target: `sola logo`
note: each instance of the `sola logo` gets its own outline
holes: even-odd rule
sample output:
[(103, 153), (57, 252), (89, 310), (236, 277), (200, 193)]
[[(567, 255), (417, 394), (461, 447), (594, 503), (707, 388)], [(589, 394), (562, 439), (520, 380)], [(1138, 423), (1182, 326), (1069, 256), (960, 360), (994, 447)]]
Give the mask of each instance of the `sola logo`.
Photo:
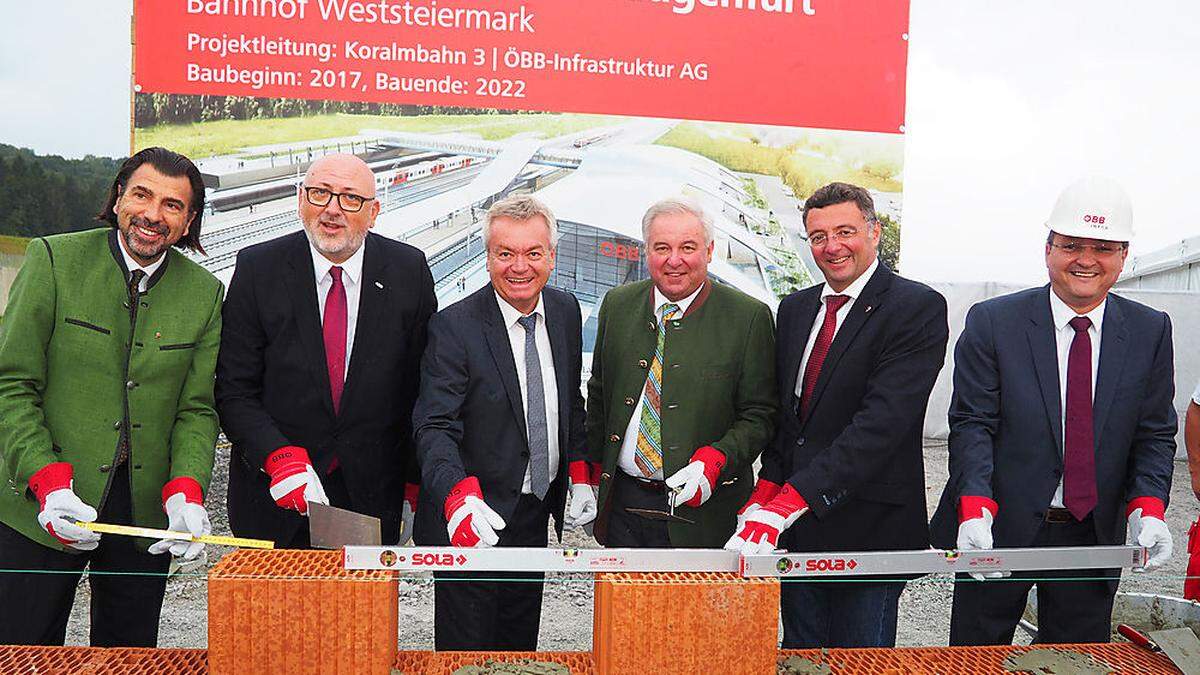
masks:
[(1085, 214), (1083, 219), (1085, 223), (1101, 224), (1105, 224), (1105, 217), (1099, 215)]
[(853, 559), (828, 558), (830, 559), (810, 559), (805, 562), (805, 567), (806, 571), (813, 572), (841, 571), (854, 570), (857, 566), (857, 562)]

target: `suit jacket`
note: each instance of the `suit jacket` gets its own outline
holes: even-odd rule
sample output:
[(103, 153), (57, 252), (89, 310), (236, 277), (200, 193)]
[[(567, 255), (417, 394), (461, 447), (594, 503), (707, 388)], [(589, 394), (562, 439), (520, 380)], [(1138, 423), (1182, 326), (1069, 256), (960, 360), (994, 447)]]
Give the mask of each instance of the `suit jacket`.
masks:
[[(514, 355), (493, 286), (489, 284), (434, 316), (429, 325), (429, 344), (422, 362), (421, 392), (412, 416), (423, 482), (413, 535), (421, 545), (449, 545), (443, 504), (455, 484), (471, 475), (479, 480), (485, 502), (508, 522), (516, 508), (529, 458), (525, 412)], [(561, 537), (568, 462), (584, 459), (584, 410), (581, 389), (582, 330), (580, 305), (572, 294), (544, 287), (542, 295), (558, 393), (560, 461), (545, 500)]]
[[(1062, 475), (1063, 430), (1055, 333), (1049, 301), (1048, 285), (987, 300), (972, 306), (955, 350), (954, 388), (949, 415), (949, 480), (931, 524), (935, 545), (947, 548), (955, 546), (959, 496), (983, 496), (997, 501), (999, 508), (992, 530), (996, 547), (1031, 546)], [(1174, 388), (1173, 351), (1170, 320), (1166, 314), (1110, 293), (1105, 307), (1093, 403), (1093, 422), (1098, 502), (1093, 513), (1098, 545), (1121, 544), (1125, 537), (1125, 504), (1134, 497), (1157, 497), (1167, 504), (1172, 476), (1177, 420), (1173, 405)]]
[[(168, 523), (161, 502), (162, 487), (171, 479), (190, 476), (207, 492), (212, 469), (218, 422), (213, 407), (212, 377), (221, 325), (221, 285), (211, 274), (174, 249), (166, 250), (162, 264), (150, 278), (131, 318), (126, 279), (128, 273), (114, 227), (37, 238), (29, 242), (24, 263), (13, 284), (0, 335), (0, 473), (6, 488), (0, 491), (0, 521), (45, 546), (65, 550), (37, 523), (38, 501), (28, 489), (29, 477), (49, 463), (68, 462), (74, 469), (74, 492), (100, 512), (112, 488), (113, 468), (123, 433), (129, 435), (128, 457), (133, 524), (160, 529)], [(152, 540), (137, 540), (143, 551)]]
[(286, 444), (304, 447), (321, 476), (337, 457), (355, 511), (381, 518), (384, 543), (398, 540), (404, 482), (419, 482), (411, 442), (411, 411), (418, 389), (420, 355), (425, 347), (427, 322), (437, 307), (432, 278), (423, 253), (413, 247), (370, 233), (366, 237), (356, 331), (338, 416), (334, 414), (327, 371), (312, 257), (306, 235), (301, 231), (241, 250), (226, 300), (215, 396), (222, 426), (233, 446), (228, 496), (231, 529), (237, 535), (281, 540), (290, 539), (307, 521), (302, 515), (277, 507), (269, 494), (269, 477), (262, 468), (267, 455)]
[(881, 263), (849, 310), (829, 349), (813, 391), (807, 417), (800, 420), (795, 389), (803, 352), (815, 322), (823, 321), (824, 307), (820, 300), (823, 284), (790, 294), (779, 307), (778, 392), (781, 408), (779, 427), (769, 451), (764, 454), (760, 477), (779, 484), (788, 481), (803, 497), (812, 509), (783, 534), (783, 547), (795, 551), (835, 551), (920, 549), (928, 547), (922, 441), (923, 418), (930, 393), (944, 360), (948, 336), (946, 301), (941, 295), (924, 285), (898, 276)]
[[(773, 321), (769, 307), (737, 290), (709, 280), (682, 317), (671, 321), (666, 340), (666, 362), (663, 375), (661, 420), (664, 478), (686, 466), (697, 448), (710, 445), (724, 453), (727, 460), (710, 499), (699, 508), (679, 507), (675, 511), (695, 524), (669, 523), (671, 544), (682, 547), (721, 547), (733, 533), (737, 510), (745, 503), (753, 487), (753, 464), (773, 435), (776, 412), (774, 366), (775, 342)], [(657, 321), (652, 304), (652, 282), (646, 279), (608, 291), (601, 305), (588, 390), (588, 445), (593, 461), (603, 464), (595, 538), (605, 544), (610, 509), (624, 507), (611, 501), (612, 477), (621, 469), (617, 466), (624, 435), (646, 382), (657, 341)]]

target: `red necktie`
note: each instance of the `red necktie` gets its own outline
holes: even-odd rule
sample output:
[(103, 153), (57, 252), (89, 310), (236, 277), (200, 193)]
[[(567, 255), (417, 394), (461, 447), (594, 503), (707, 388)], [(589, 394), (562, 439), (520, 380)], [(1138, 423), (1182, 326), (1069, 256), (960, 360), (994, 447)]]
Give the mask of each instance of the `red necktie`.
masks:
[(1076, 317), (1069, 322), (1075, 333), (1068, 354), (1065, 415), (1064, 424), (1064, 504), (1076, 519), (1081, 521), (1093, 510), (1097, 502), (1094, 449), (1092, 402), (1091, 342), (1088, 330), (1092, 323), (1088, 317)]
[(844, 304), (850, 300), (849, 296), (839, 295), (828, 296), (825, 303), (826, 309), (824, 319), (812, 351), (810, 354), (804, 370), (802, 395), (800, 401), (800, 414), (801, 420), (807, 416), (807, 409), (824, 360), (827, 355), (835, 334), (837, 324), (836, 317), (837, 313)]
[(333, 407), (336, 415), (339, 410), (341, 396), (343, 392), (347, 342), (347, 302), (345, 290), (342, 280), (342, 268), (335, 266), (330, 269), (332, 284), (326, 297), (323, 321), (323, 335)]

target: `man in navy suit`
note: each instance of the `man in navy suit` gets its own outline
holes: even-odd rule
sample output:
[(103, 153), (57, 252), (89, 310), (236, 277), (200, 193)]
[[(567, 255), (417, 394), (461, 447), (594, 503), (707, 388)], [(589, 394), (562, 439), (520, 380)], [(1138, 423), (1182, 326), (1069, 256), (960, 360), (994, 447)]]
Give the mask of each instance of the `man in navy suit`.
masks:
[[(1171, 555), (1172, 539), (1163, 518), (1170, 488), (1177, 422), (1173, 404), (1173, 349), (1168, 315), (1108, 292), (1122, 270), (1132, 232), (1130, 201), (1119, 185), (1102, 178), (1086, 178), (1071, 185), (1061, 193), (1049, 220), (1045, 255), (1050, 285), (993, 298), (971, 307), (955, 351), (954, 388), (950, 410), (949, 480), (931, 525), (934, 545), (961, 549), (1107, 545), (1124, 543), (1127, 525), (1131, 541), (1151, 549), (1147, 569), (1161, 565)], [(1034, 576), (1062, 581), (988, 581), (961, 576), (955, 586), (950, 641), (952, 645), (1010, 644), (1031, 586), (1037, 583), (1039, 641), (1050, 643), (1107, 642), (1120, 569), (1039, 572)]]
[[(572, 499), (595, 502), (584, 452), (584, 407), (581, 389), (581, 309), (573, 295), (545, 287), (554, 263), (557, 229), (553, 214), (536, 199), (523, 195), (496, 201), (487, 214), (483, 235), (491, 284), (433, 316), (429, 324), (429, 343), (422, 362), (421, 391), (412, 417), (423, 481), (414, 539), (422, 545), (546, 547), (547, 525), (552, 514), (561, 538), (568, 470), (580, 489), (571, 486)], [(435, 573), (435, 648), (441, 650), (536, 651), (543, 585), (540, 574), (458, 573)]]
[[(924, 549), (928, 546), (921, 430), (928, 398), (944, 361), (948, 335), (946, 301), (926, 285), (897, 276), (877, 259), (881, 229), (869, 192), (858, 186), (833, 182), (815, 192), (804, 204), (804, 223), (813, 256), (826, 282), (787, 296), (779, 306), (776, 368), (781, 414), (774, 440), (764, 451), (756, 489), (740, 513), (738, 532), (725, 547), (749, 554), (771, 552), (776, 548), (806, 552)], [(894, 647), (899, 597), (906, 583), (894, 578), (784, 584), (781, 591), (785, 648)]]

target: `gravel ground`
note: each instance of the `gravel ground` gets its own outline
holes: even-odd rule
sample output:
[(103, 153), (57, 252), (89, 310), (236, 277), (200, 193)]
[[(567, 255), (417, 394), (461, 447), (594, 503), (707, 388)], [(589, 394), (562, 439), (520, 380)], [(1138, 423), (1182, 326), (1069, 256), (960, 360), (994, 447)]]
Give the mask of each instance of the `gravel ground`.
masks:
[[(551, 577), (546, 582), (539, 646), (541, 650), (588, 650), (591, 646), (592, 585), (590, 579)], [(910, 583), (900, 600), (897, 644), (904, 646), (938, 646), (947, 645), (952, 589), (948, 576), (929, 576)], [(1176, 462), (1171, 505), (1166, 517), (1175, 540), (1175, 555), (1165, 567), (1151, 574), (1125, 574), (1121, 590), (1181, 595), (1186, 563), (1186, 531), (1200, 512), (1200, 506), (1191, 494), (1186, 462)], [(170, 580), (165, 597), (159, 643), (161, 647), (201, 648), (207, 645), (206, 601), (208, 595), (203, 571), (176, 575)], [(399, 588), (399, 642), (401, 649), (431, 649), (433, 636), (433, 591), (429, 578), (402, 578)], [(925, 449), (927, 503), (931, 514), (947, 478), (947, 454), (945, 445), (933, 441)], [(224, 508), (229, 448), (220, 448), (209, 500), (214, 531), (221, 534), (230, 531)], [(88, 644), (88, 584), (82, 581), (68, 628), (67, 645)], [(578, 531), (567, 531), (563, 545), (581, 548), (598, 546), (592, 538)], [(209, 547), (210, 567), (226, 549)], [(1016, 641), (1024, 640), (1020, 630)]]

